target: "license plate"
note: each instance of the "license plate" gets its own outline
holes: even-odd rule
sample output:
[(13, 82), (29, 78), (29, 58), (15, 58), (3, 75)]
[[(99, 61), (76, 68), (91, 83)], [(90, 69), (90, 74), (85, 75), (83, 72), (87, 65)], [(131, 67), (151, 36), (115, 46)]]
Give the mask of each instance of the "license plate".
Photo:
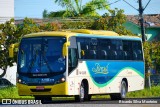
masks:
[(36, 86), (36, 90), (44, 90), (44, 86)]

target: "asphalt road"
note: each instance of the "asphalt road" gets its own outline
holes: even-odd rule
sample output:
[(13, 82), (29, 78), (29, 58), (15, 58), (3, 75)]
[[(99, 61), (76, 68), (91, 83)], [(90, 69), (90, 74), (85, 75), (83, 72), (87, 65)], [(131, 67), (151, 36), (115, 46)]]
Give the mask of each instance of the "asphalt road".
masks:
[(75, 102), (75, 100), (63, 100), (59, 101), (57, 100), (50, 102), (46, 102), (46, 104), (160, 104), (160, 98), (135, 98), (137, 99), (133, 98), (127, 98), (129, 99), (122, 100), (118, 100), (104, 99), (91, 99), (91, 101), (79, 102)]
[(131, 107), (129, 106), (136, 107), (138, 106), (143, 107), (148, 107), (152, 106), (156, 107), (160, 107), (160, 98), (144, 98), (146, 99), (142, 98), (144, 99), (132, 99), (118, 100), (114, 100), (114, 101), (110, 99), (91, 99), (91, 101), (80, 102), (76, 102), (73, 100), (69, 100), (57, 101), (47, 102), (47, 104), (45, 104), (39, 105), (42, 107), (48, 107), (52, 106), (57, 107), (116, 107), (114, 106), (123, 107)]
[[(123, 107), (138, 107), (136, 106), (145, 107), (149, 107), (153, 106), (156, 107), (160, 107), (160, 98), (140, 98), (136, 99), (132, 99), (118, 100), (112, 101), (114, 100), (106, 99), (91, 99), (91, 101), (79, 102), (81, 103), (77, 102), (73, 101), (75, 100), (62, 100), (60, 101), (56, 100), (49, 102), (45, 102), (45, 104), (31, 105), (13, 105), (15, 107), (15, 106), (22, 107), (20, 106), (25, 107), (23, 106), (31, 107), (29, 106), (37, 107), (35, 106), (40, 107), (52, 107), (50, 106), (57, 107), (116, 107), (114, 106)], [(6, 106), (11, 107), (12, 105), (8, 105)]]

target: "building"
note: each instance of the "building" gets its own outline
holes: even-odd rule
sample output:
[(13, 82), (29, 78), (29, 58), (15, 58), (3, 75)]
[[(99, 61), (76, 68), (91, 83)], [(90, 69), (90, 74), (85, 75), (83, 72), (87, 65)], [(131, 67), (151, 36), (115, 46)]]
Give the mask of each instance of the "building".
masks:
[[(151, 15), (144, 15), (144, 20), (145, 32), (147, 41), (160, 41), (160, 14), (153, 14)], [(128, 15), (127, 18), (128, 21), (123, 25), (127, 28), (126, 29), (130, 30), (133, 34), (137, 35), (141, 35), (141, 29), (139, 21), (139, 16), (137, 15)]]
[(0, 0), (0, 24), (3, 23), (4, 23), (12, 18), (14, 18), (14, 0)]

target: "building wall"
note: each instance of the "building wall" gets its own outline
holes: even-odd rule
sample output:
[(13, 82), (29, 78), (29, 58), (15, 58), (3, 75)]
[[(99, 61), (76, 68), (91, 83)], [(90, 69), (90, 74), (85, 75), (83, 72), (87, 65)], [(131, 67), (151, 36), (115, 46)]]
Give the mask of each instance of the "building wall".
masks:
[[(156, 39), (157, 41), (157, 37), (159, 37), (160, 35), (160, 27), (147, 27), (146, 29), (145, 27), (145, 32), (147, 39), (147, 41), (152, 41)], [(130, 30), (133, 34), (137, 35), (141, 35), (141, 28), (137, 25), (131, 22), (128, 21), (122, 25), (125, 26), (127, 30)], [(158, 39), (159, 41), (160, 39)]]
[(159, 41), (160, 39), (159, 40), (160, 32), (160, 27), (151, 27), (146, 29), (146, 34), (152, 34), (152, 35), (149, 39), (148, 37), (148, 41), (153, 41), (154, 40)]
[(3, 23), (7, 21), (8, 20), (9, 20), (14, 17), (14, 0), (0, 0), (0, 23)]
[(131, 31), (132, 33), (136, 35), (140, 35), (141, 32), (140, 27), (135, 24), (131, 22), (128, 21), (122, 25), (125, 26), (127, 30)]

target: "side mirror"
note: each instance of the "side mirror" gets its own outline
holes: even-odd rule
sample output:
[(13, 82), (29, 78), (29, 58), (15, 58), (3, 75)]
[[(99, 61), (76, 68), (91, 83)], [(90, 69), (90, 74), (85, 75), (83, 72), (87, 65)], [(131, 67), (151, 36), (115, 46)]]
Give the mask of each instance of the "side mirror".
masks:
[(19, 44), (20, 43), (14, 43), (16, 44), (11, 44), (9, 48), (9, 57), (12, 58), (14, 57), (14, 52), (15, 48), (18, 48)]
[(62, 53), (63, 57), (67, 56), (68, 52), (67, 46), (68, 48), (70, 46), (70, 42), (66, 42), (65, 44), (64, 42)]

